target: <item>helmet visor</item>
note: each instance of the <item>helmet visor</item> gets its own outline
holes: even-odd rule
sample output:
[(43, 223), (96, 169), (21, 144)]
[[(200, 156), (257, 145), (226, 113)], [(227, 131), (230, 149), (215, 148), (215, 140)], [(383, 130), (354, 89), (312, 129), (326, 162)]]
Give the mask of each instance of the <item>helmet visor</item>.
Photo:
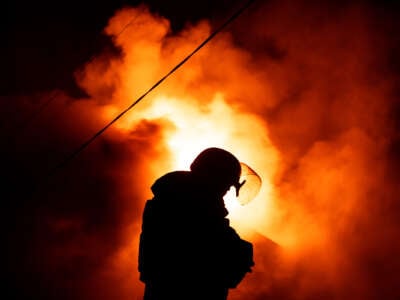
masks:
[(252, 201), (257, 195), (261, 187), (262, 181), (259, 175), (250, 167), (246, 164), (240, 161), (241, 169), (241, 173), (239, 181), (235, 186), (237, 199), (240, 204), (244, 205)]

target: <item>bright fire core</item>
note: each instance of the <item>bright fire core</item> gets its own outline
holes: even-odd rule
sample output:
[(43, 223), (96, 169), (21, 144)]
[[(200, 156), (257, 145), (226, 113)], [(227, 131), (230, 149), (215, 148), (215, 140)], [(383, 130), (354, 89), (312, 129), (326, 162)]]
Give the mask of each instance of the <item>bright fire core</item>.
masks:
[[(243, 206), (238, 203), (231, 191), (225, 198), (231, 224), (244, 239), (254, 242), (256, 268), (231, 299), (316, 299), (322, 295), (327, 299), (382, 299), (381, 291), (398, 288), (398, 270), (389, 275), (391, 266), (398, 266), (398, 217), (394, 209), (398, 192), (397, 172), (388, 157), (392, 155), (394, 137), (392, 114), (396, 94), (386, 77), (392, 68), (385, 67), (389, 62), (385, 35), (380, 35), (384, 19), (369, 19), (382, 10), (364, 10), (360, 0), (347, 7), (342, 0), (339, 5), (317, 5), (312, 1), (259, 1), (261, 9), (253, 9), (229, 30), (224, 30), (115, 124), (106, 134), (126, 151), (119, 158), (124, 170), (107, 170), (106, 175), (116, 173), (121, 199), (112, 194), (110, 215), (119, 217), (128, 246), (121, 249), (115, 257), (114, 283), (125, 277), (127, 296), (109, 299), (131, 299), (142, 287), (138, 281), (132, 293), (132, 273), (136, 272), (137, 247), (140, 229), (140, 213), (148, 196), (152, 196), (150, 186), (158, 177), (175, 170), (188, 170), (191, 162), (204, 149), (210, 147), (224, 148), (255, 170), (262, 180), (261, 190), (253, 201)], [(84, 101), (65, 101), (65, 107), (69, 109), (68, 122), (74, 122), (77, 115), (85, 122), (86, 131), (91, 132), (115, 117), (199, 45), (211, 32), (211, 25), (206, 21), (187, 25), (182, 31), (173, 33), (166, 18), (151, 14), (145, 7), (120, 9), (104, 30), (119, 51), (110, 51), (90, 61), (79, 76), (79, 84), (91, 98)], [(272, 242), (279, 244), (279, 259), (270, 265)], [(63, 128), (79, 128), (61, 119)], [(95, 284), (108, 281), (98, 277)], [(385, 74), (385, 80), (379, 80), (380, 72)]]
[[(160, 97), (153, 99), (151, 105), (140, 111), (140, 117), (153, 120), (162, 120), (167, 124), (172, 124), (172, 129), (168, 130), (167, 146), (173, 155), (169, 170), (162, 170), (166, 172), (173, 170), (188, 170), (193, 159), (204, 149), (210, 147), (219, 147), (230, 151), (240, 160), (252, 166), (261, 177), (263, 183), (259, 194), (252, 202), (245, 206), (239, 204), (232, 189), (225, 195), (225, 202), (233, 225), (243, 234), (251, 230), (255, 230), (266, 236), (271, 235), (268, 231), (268, 222), (270, 209), (273, 204), (272, 197), (272, 186), (270, 182), (276, 167), (278, 156), (276, 151), (272, 146), (267, 135), (265, 125), (256, 116), (240, 112), (226, 103), (222, 94), (216, 94), (213, 100), (209, 104), (198, 107), (187, 101), (174, 98)], [(125, 120), (124, 127), (130, 127), (134, 119)]]

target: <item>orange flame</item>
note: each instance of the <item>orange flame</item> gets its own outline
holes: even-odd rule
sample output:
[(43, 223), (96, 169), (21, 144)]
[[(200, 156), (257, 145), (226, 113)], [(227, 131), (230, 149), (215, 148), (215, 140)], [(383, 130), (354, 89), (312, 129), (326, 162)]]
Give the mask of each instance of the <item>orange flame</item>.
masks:
[[(238, 77), (246, 68), (242, 52), (230, 46), (230, 36), (224, 35), (195, 57), (174, 74), (175, 78), (167, 80), (160, 90), (141, 103), (127, 116), (116, 125), (120, 129), (129, 130), (137, 125), (140, 120), (161, 120), (166, 132), (166, 141), (169, 152), (173, 154), (165, 169), (159, 169), (155, 175), (159, 176), (168, 171), (176, 169), (188, 169), (191, 162), (202, 149), (213, 146), (224, 148), (232, 152), (241, 160), (254, 167), (263, 179), (263, 185), (259, 195), (252, 205), (242, 208), (232, 199), (227, 201), (231, 217), (235, 221), (238, 228), (250, 227), (266, 236), (271, 235), (268, 222), (272, 217), (271, 211), (274, 204), (271, 180), (276, 172), (279, 155), (269, 138), (266, 124), (259, 116), (245, 111), (248, 99), (243, 99), (243, 103), (228, 103), (226, 93), (231, 87), (233, 80), (224, 79), (219, 85), (209, 82), (209, 77)], [(127, 105), (134, 95), (141, 94), (135, 89), (143, 90), (159, 77), (162, 72), (176, 63), (210, 33), (210, 28), (205, 22), (188, 29), (179, 37), (167, 37), (169, 23), (164, 19), (154, 17), (144, 8), (123, 10), (112, 19), (106, 30), (108, 34), (117, 34), (123, 25), (133, 18), (134, 22), (123, 34), (116, 37), (116, 44), (122, 47), (124, 55), (122, 62), (112, 62), (111, 66), (120, 64), (117, 75), (114, 68), (105, 74), (106, 79), (109, 72), (111, 77), (118, 76), (121, 81), (108, 108), (108, 115), (112, 116), (118, 109), (117, 102)], [(96, 69), (90, 63), (86, 68), (86, 74), (81, 82), (88, 86), (88, 91), (102, 82), (88, 80)], [(226, 62), (211, 65), (219, 57), (223, 51)], [(206, 74), (203, 68), (212, 68), (212, 74)], [(244, 77), (244, 80), (253, 81), (253, 77)], [(205, 96), (203, 91), (208, 91)], [(160, 161), (166, 158), (160, 157)]]
[[(362, 204), (368, 193), (384, 183), (369, 175), (370, 161), (379, 157), (386, 146), (386, 140), (379, 135), (385, 130), (378, 116), (386, 116), (387, 107), (377, 100), (385, 86), (364, 87), (365, 62), (369, 62), (368, 41), (362, 17), (354, 18), (343, 16), (337, 24), (323, 22), (319, 34), (309, 34), (314, 19), (302, 16), (300, 28), (292, 30), (294, 20), (299, 18), (297, 9), (269, 7), (279, 15), (289, 13), (279, 25), (260, 16), (250, 26), (256, 37), (270, 42), (269, 57), (256, 53), (253, 58), (249, 53), (235, 45), (230, 33), (221, 34), (116, 124), (118, 131), (129, 134), (135, 131), (143, 120), (157, 124), (162, 127), (163, 139), (159, 141), (168, 150), (154, 157), (148, 157), (149, 165), (146, 181), (150, 182), (166, 172), (178, 169), (188, 169), (191, 161), (203, 149), (212, 146), (225, 148), (256, 170), (263, 180), (262, 189), (255, 200), (243, 207), (227, 196), (226, 201), (234, 226), (243, 235), (265, 244), (267, 237), (282, 246), (288, 255), (274, 259), (279, 271), (263, 270), (271, 265), (260, 263), (258, 275), (244, 287), (254, 286), (264, 292), (274, 288), (263, 283), (265, 278), (281, 287), (293, 284), (293, 296), (297, 291), (307, 299), (320, 292), (313, 282), (323, 276), (323, 288), (343, 291), (349, 288), (360, 295), (365, 295), (366, 279), (352, 263), (352, 254), (341, 247), (342, 243), (353, 243), (355, 254), (362, 243), (353, 242), (349, 228), (356, 218), (361, 224), (367, 214)], [(145, 7), (120, 10), (110, 21), (105, 33), (115, 37), (115, 44), (122, 49), (123, 57), (100, 58), (91, 62), (79, 76), (80, 85), (96, 99), (103, 85), (113, 86), (110, 99), (101, 99), (105, 116), (110, 117), (126, 106), (174, 66), (203, 40), (211, 32), (207, 21), (187, 28), (176, 35), (170, 35), (168, 20), (151, 15)], [(137, 240), (120, 250), (113, 263), (115, 268), (132, 263)], [(359, 287), (350, 287), (340, 275), (341, 268), (361, 283)], [(376, 177), (384, 173), (384, 168), (378, 164), (373, 167)], [(128, 233), (137, 236), (139, 219)], [(341, 29), (351, 27), (358, 39), (352, 40), (354, 36)], [(276, 44), (267, 39), (272, 33), (279, 37)], [(117, 35), (128, 21), (132, 23), (122, 34)], [(319, 45), (312, 54), (309, 50), (310, 45)], [(249, 299), (239, 294), (234, 295), (235, 299)], [(341, 61), (343, 72), (337, 68), (337, 61)], [(251, 42), (252, 36), (244, 36), (243, 40)], [(280, 67), (270, 56), (282, 61)], [(98, 77), (99, 65), (103, 67), (102, 75)], [(259, 252), (259, 258), (266, 259), (265, 253)], [(341, 41), (338, 47), (332, 35)], [(346, 76), (351, 76), (353, 81), (350, 85)], [(352, 48), (343, 49), (349, 42)], [(360, 104), (359, 98), (365, 99), (365, 103)], [(311, 81), (313, 88), (307, 89)]]

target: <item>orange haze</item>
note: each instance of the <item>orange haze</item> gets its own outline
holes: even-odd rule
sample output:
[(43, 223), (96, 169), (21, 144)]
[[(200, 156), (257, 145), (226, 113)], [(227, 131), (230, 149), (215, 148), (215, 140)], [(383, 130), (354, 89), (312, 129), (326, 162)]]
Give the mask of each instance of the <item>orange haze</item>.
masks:
[[(397, 285), (400, 272), (398, 214), (394, 201), (398, 188), (392, 173), (389, 156), (394, 133), (390, 112), (393, 104), (393, 81), (382, 66), (390, 42), (376, 25), (379, 19), (366, 4), (322, 5), (312, 1), (260, 1), (234, 23), (228, 31), (221, 33), (121, 119), (72, 164), (73, 171), (82, 168), (92, 170), (61, 178), (63, 183), (81, 178), (75, 189), (92, 184), (87, 178), (100, 177), (96, 186), (107, 185), (106, 192), (87, 193), (87, 198), (100, 196), (101, 215), (112, 215), (105, 227), (90, 227), (88, 220), (93, 217), (89, 204), (85, 204), (85, 214), (74, 214), (70, 205), (57, 207), (58, 215), (44, 210), (48, 227), (56, 233), (73, 232), (71, 239), (49, 248), (48, 278), (62, 266), (62, 258), (74, 265), (80, 256), (99, 255), (94, 273), (89, 273), (81, 289), (85, 299), (140, 299), (143, 289), (137, 273), (137, 251), (141, 214), (145, 201), (151, 197), (150, 186), (156, 178), (169, 171), (188, 168), (192, 159), (204, 148), (214, 146), (225, 148), (256, 170), (264, 183), (256, 199), (244, 207), (227, 198), (232, 224), (244, 237), (254, 242), (256, 267), (230, 295), (230, 299), (238, 300), (279, 298), (284, 299), (394, 299), (400, 295)], [(208, 20), (188, 25), (180, 32), (172, 32), (168, 20), (153, 14), (143, 7), (120, 9), (110, 20), (104, 31), (112, 40), (119, 54), (101, 53), (75, 73), (78, 84), (89, 95), (88, 99), (72, 100), (64, 94), (52, 108), (63, 124), (54, 117), (42, 120), (38, 126), (48, 131), (54, 124), (70, 143), (70, 149), (105, 124), (147, 90), (209, 35), (212, 29)], [(87, 254), (78, 244), (92, 251)], [(94, 232), (104, 230), (100, 238)]]

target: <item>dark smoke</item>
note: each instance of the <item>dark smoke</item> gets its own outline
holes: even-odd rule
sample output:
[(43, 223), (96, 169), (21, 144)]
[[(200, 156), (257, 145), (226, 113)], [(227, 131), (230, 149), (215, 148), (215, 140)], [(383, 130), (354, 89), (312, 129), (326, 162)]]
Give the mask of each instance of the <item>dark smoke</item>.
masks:
[[(53, 174), (50, 178), (45, 178), (48, 172), (81, 142), (103, 126), (104, 120), (98, 117), (99, 109), (88, 99), (71, 99), (65, 96), (59, 96), (56, 103), (35, 123), (35, 127), (16, 133), (4, 145), (2, 149), (4, 215), (2, 219), (3, 226), (6, 230), (6, 247), (8, 286), (16, 299), (32, 298), (43, 299), (107, 299), (121, 297), (121, 291), (112, 289), (115, 279), (114, 275), (104, 274), (118, 249), (132, 243), (133, 235), (132, 226), (136, 227), (141, 215), (142, 204), (147, 196), (145, 187), (151, 184), (148, 180), (148, 158), (167, 154), (162, 148), (163, 132), (159, 125), (148, 121), (141, 122), (126, 135), (111, 129), (73, 161)], [(24, 111), (29, 105), (24, 98), (16, 98), (17, 102), (9, 105), (21, 104), (20, 111)], [(129, 281), (133, 282), (138, 279), (134, 275), (135, 270), (131, 270)], [(11, 133), (2, 131), (3, 136)], [(15, 121), (8, 117), (7, 122)], [(101, 283), (102, 289), (96, 288)]]
[[(375, 1), (259, 1), (231, 28), (233, 44), (247, 55), (245, 60), (253, 87), (238, 84), (234, 76), (203, 78), (203, 82), (230, 86), (226, 93), (227, 101), (263, 118), (272, 141), (284, 159), (274, 182), (280, 215), (275, 224), (275, 237), (291, 232), (297, 239), (294, 247), (286, 251), (264, 237), (254, 237), (256, 268), (231, 295), (231, 299), (399, 299), (398, 279), (400, 275), (400, 215), (398, 174), (400, 169), (400, 49), (398, 4)], [(55, 69), (71, 72), (82, 70), (84, 59), (66, 60), (65, 67), (52, 68), (52, 55), (44, 70), (24, 56), (16, 68), (21, 80), (32, 81), (21, 88), (10, 88), (3, 94), (0, 123), (3, 203), (3, 218), (5, 282), (12, 299), (130, 299), (141, 296), (143, 286), (138, 280), (136, 268), (136, 245), (142, 207), (157, 166), (153, 165), (152, 158), (169, 157), (165, 142), (165, 126), (158, 120), (143, 120), (128, 132), (113, 127), (76, 158), (46, 180), (47, 172), (109, 121), (103, 114), (119, 80), (100, 90), (75, 91), (82, 82), (62, 85), (63, 90), (42, 92), (57, 87), (34, 78), (36, 74), (50, 80)], [(25, 122), (54, 91), (59, 95), (28, 127)], [(25, 40), (26, 34), (15, 45), (23, 53), (23, 46), (31, 43), (40, 48), (47, 38)], [(97, 51), (110, 60), (120, 58), (119, 48)], [(176, 10), (166, 7), (167, 0), (158, 10), (171, 19)], [(185, 17), (183, 12), (174, 24), (175, 30), (183, 27)], [(215, 5), (213, 15), (223, 15), (224, 7)], [(76, 33), (85, 25), (83, 20), (80, 28), (64, 29)], [(209, 92), (207, 85), (199, 94)], [(72, 46), (63, 55), (69, 57)]]

